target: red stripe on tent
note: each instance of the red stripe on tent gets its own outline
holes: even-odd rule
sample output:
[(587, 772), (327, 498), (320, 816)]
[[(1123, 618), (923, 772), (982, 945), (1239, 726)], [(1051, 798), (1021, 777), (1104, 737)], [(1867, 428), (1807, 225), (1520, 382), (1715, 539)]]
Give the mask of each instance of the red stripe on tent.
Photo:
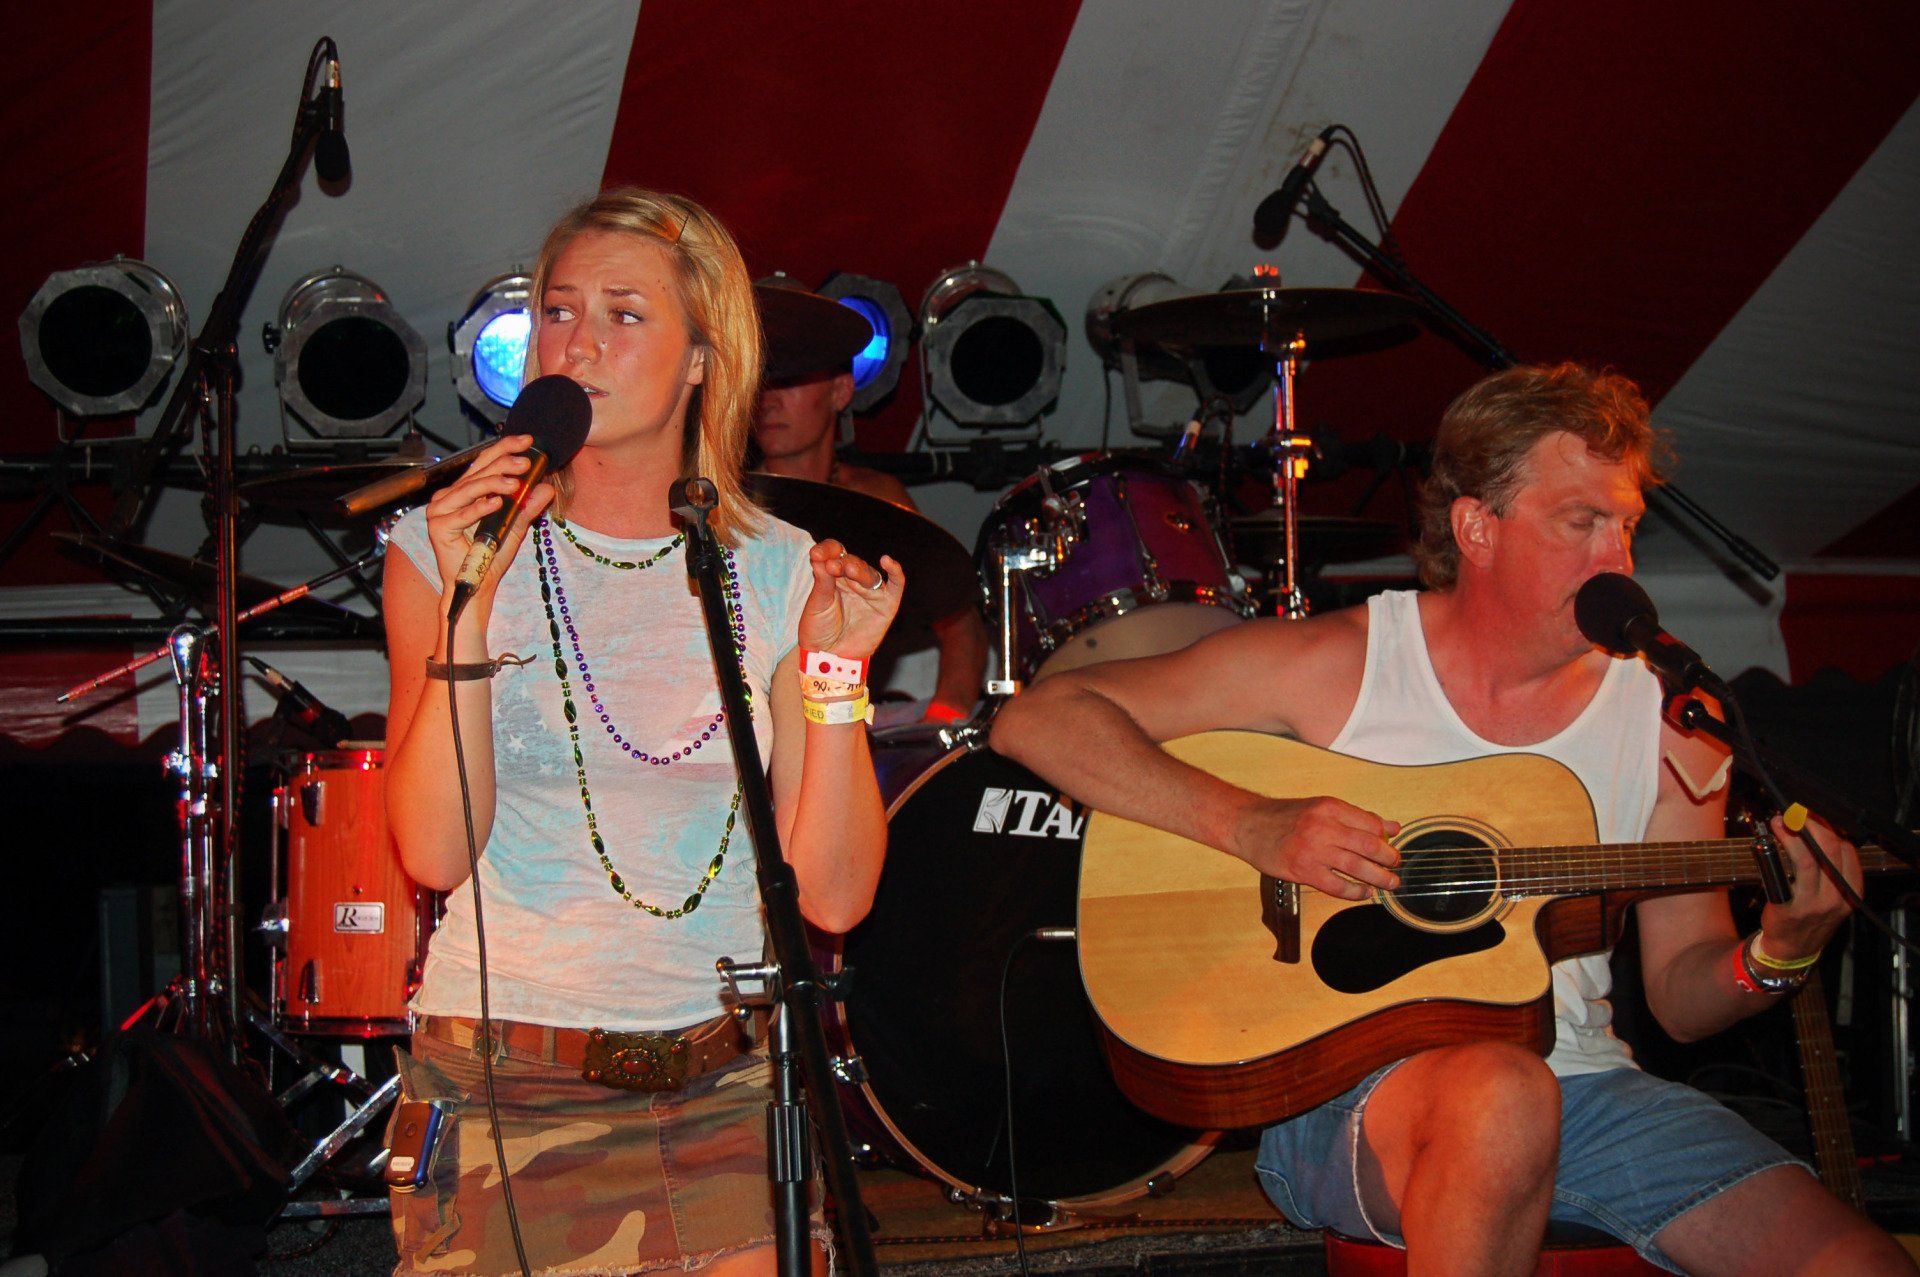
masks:
[[(1907, 0), (1866, 0), (1809, 11), (1714, 0), (1678, 5), (1656, 0), (1516, 0), (1396, 215), (1395, 228), (1416, 274), (1524, 360), (1578, 359), (1612, 366), (1637, 379), (1655, 403), (1678, 381), (1852, 177), (1920, 93), (1920, 11)], [(1446, 342), (1424, 336), (1416, 345), (1382, 355), (1320, 364), (1302, 379), (1302, 411), (1348, 432), (1430, 437), (1439, 412), (1480, 370)], [(1365, 220), (1357, 191), (1335, 189), (1328, 195), (1356, 224)]]
[[(836, 5), (830, 22), (775, 0), (724, 4), (648, 3), (640, 13), (605, 172), (606, 185), (629, 183), (685, 192), (713, 209), (736, 235), (756, 277), (780, 269), (813, 286), (835, 269), (895, 281), (912, 308), (941, 269), (985, 254), (1078, 11), (1078, 1), (981, 0), (965, 5), (908, 5), (876, 0)], [(899, 447), (919, 404), (911, 376), (862, 441), (868, 447)]]
[(1850, 559), (1920, 560), (1920, 487), (1916, 487), (1820, 551), (1822, 557)]
[[(151, 12), (145, 0), (119, 0), (101, 5), (19, 6), (9, 24), (10, 92), (0, 96), (0, 150), (14, 179), (0, 208), (0, 241), (8, 246), (0, 265), (0, 314), (15, 318), (51, 272), (118, 255), (143, 253), (151, 73)], [(54, 447), (57, 438), (52, 404), (30, 381), (18, 356), (0, 360), (0, 449), (37, 453)], [(69, 526), (64, 512), (55, 512), (32, 541), (0, 567), (0, 581), (12, 584), (88, 578), (86, 572), (46, 548), (44, 530)], [(17, 524), (29, 502), (0, 501), (0, 537)], [(97, 489), (87, 493), (89, 506), (105, 513), (112, 496)]]
[(1920, 577), (1899, 576), (1804, 574), (1788, 573), (1780, 626), (1787, 648), (1792, 683), (1801, 684), (1823, 669), (1835, 667), (1857, 681), (1873, 682), (1895, 666), (1907, 662), (1920, 648)]

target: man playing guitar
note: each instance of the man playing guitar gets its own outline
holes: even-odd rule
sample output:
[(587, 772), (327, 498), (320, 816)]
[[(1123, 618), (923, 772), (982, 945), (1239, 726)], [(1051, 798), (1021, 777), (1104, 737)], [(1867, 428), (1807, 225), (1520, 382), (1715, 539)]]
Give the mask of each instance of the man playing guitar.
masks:
[[(1397, 885), (1396, 825), (1338, 798), (1263, 798), (1170, 757), (1158, 743), (1222, 727), (1274, 733), (1377, 762), (1420, 765), (1520, 750), (1559, 759), (1586, 784), (1604, 843), (1721, 838), (1725, 809), (1721, 747), (1661, 721), (1659, 684), (1645, 666), (1597, 650), (1574, 624), (1574, 595), (1599, 572), (1629, 572), (1645, 487), (1659, 482), (1646, 403), (1625, 378), (1564, 365), (1516, 368), (1484, 379), (1447, 409), (1421, 505), (1421, 593), (1396, 593), (1306, 621), (1260, 620), (1229, 628), (1173, 655), (1085, 666), (1045, 679), (1002, 709), (992, 744), (1089, 805), (1212, 846), (1278, 878), (1352, 901)], [(1529, 1273), (1549, 1218), (1611, 1231), (1666, 1268), (1693, 1273), (1914, 1273), (1914, 1267), (1890, 1237), (1823, 1190), (1802, 1164), (1700, 1092), (1641, 1074), (1611, 1030), (1604, 954), (1554, 965), (1555, 1046), (1546, 1061), (1516, 1045), (1487, 1041), (1424, 1051), (1377, 1071), (1334, 1100), (1266, 1129), (1258, 1165), (1264, 1188), (1291, 1220), (1406, 1246), (1415, 1272)], [(1724, 889), (1663, 896), (1638, 905), (1644, 979), (1652, 1012), (1676, 1039), (1702, 1039), (1770, 1006), (1794, 986), (1793, 964), (1820, 951), (1848, 909), (1805, 848), (1782, 836), (1795, 887), (1789, 903), (1767, 905), (1756, 937), (1737, 934)], [(1860, 871), (1856, 849), (1815, 822), (1821, 848), (1856, 886)]]

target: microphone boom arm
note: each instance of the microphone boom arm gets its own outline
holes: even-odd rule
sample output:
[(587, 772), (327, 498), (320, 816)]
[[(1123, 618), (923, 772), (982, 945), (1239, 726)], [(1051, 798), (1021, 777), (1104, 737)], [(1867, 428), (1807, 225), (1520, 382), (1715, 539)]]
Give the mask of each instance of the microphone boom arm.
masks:
[[(1520, 361), (1488, 331), (1478, 327), (1342, 217), (1318, 189), (1317, 183), (1310, 181), (1306, 187), (1305, 215), (1310, 227), (1360, 261), (1363, 267), (1398, 290), (1423, 302), (1442, 320), (1442, 334), (1491, 370), (1506, 369)], [(1679, 488), (1669, 482), (1651, 491), (1681, 513), (1690, 517), (1751, 571), (1769, 582), (1779, 577), (1780, 566), (1751, 542), (1728, 528)]]

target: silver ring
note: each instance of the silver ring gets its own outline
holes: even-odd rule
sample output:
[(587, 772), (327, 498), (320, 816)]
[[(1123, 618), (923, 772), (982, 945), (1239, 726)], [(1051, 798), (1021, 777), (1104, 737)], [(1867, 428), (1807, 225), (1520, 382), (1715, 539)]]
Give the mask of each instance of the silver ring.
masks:
[(878, 591), (884, 588), (887, 583), (887, 577), (883, 572), (875, 582), (865, 587), (871, 591)]

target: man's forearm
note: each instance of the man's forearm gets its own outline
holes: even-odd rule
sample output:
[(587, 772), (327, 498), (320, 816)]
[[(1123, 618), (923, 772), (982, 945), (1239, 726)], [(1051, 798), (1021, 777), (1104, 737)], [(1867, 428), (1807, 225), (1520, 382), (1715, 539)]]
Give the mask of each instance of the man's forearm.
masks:
[(1649, 988), (1649, 997), (1663, 1028), (1678, 1041), (1687, 1042), (1704, 1039), (1778, 1003), (1781, 995), (1752, 992), (1740, 986), (1736, 973), (1744, 940), (1716, 936), (1697, 942), (1673, 956), (1662, 976), (1659, 988)]

